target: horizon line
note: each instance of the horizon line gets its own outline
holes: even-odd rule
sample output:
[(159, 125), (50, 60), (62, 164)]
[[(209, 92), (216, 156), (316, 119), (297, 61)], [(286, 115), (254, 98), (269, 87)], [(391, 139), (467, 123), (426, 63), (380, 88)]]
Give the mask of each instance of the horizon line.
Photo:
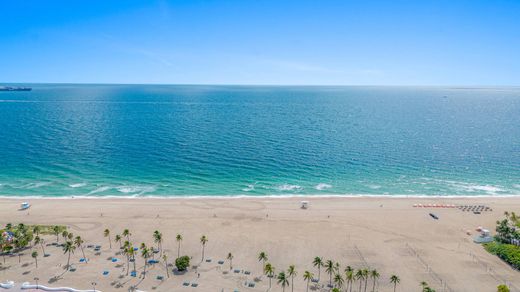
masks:
[(261, 83), (257, 84), (251, 83), (122, 83), (114, 82), (116, 83), (106, 82), (6, 82), (0, 81), (0, 86), (9, 86), (9, 84), (13, 84), (17, 85), (28, 84), (57, 85), (145, 85), (154, 86), (152, 85), (161, 86), (242, 86), (275, 87), (438, 87), (440, 88), (445, 87), (464, 88), (468, 89), (473, 88), (520, 88), (520, 85), (484, 85), (452, 84), (431, 85), (425, 84), (420, 85), (404, 84), (277, 84)]

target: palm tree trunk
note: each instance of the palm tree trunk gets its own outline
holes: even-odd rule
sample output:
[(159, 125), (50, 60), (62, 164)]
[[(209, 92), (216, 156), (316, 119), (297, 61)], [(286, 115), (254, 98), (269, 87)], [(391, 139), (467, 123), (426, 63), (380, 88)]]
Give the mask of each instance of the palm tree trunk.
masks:
[(361, 292), (362, 288), (362, 283), (363, 283), (361, 278), (360, 277), (359, 284), (359, 292)]
[(85, 263), (89, 263), (88, 262), (84, 253), (84, 251), (83, 246), (80, 246), (83, 256), (84, 260), (85, 258)]
[(133, 262), (133, 267), (134, 267), (133, 271), (135, 272), (136, 271), (136, 267), (135, 256), (132, 256)]
[(110, 249), (112, 248), (111, 243), (111, 239), (110, 234), (108, 237), (109, 241), (109, 245)]
[(374, 277), (373, 282), (373, 287), (372, 292), (375, 292), (376, 279)]
[(202, 262), (204, 259), (204, 257), (205, 245), (203, 245), (202, 254)]
[(130, 258), (127, 254), (127, 271), (126, 275), (128, 276), (129, 272), (129, 262)]
[(144, 269), (143, 276), (143, 280), (145, 278), (146, 274), (146, 264), (147, 266), (146, 257), (145, 260)]
[(40, 243), (42, 249), (43, 255), (44, 256), (45, 256), (45, 252), (43, 244), (44, 243)]
[(179, 240), (178, 245), (178, 257), (177, 258), (181, 257), (180, 256), (180, 244), (181, 244)]
[(169, 279), (169, 270), (167, 261), (165, 261), (166, 273), (167, 271), (167, 276)]
[(70, 260), (70, 256), (71, 254), (69, 250), (68, 255), (67, 267), (66, 265), (66, 267), (68, 271)]
[(306, 292), (308, 292), (309, 288), (309, 283), (310, 279), (308, 280), (307, 281)]
[(291, 292), (294, 292), (294, 276), (291, 276)]
[(367, 284), (368, 278), (367, 276), (365, 279), (365, 285), (364, 292), (366, 292), (367, 288)]
[(396, 290), (396, 283), (394, 283), (394, 290), (393, 291), (395, 292)]
[(38, 263), (37, 258), (35, 258), (36, 266), (37, 269), (38, 267)]
[(320, 281), (321, 277), (321, 269), (319, 265), (318, 267), (318, 281)]

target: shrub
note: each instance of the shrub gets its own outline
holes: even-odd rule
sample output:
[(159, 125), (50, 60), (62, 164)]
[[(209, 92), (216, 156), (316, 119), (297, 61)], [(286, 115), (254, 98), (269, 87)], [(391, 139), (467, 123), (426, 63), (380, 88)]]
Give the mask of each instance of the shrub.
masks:
[(175, 266), (177, 267), (178, 271), (184, 271), (189, 267), (190, 263), (190, 258), (187, 256), (183, 256), (178, 258), (175, 260)]
[(502, 284), (501, 286), (500, 284), (497, 288), (497, 292), (510, 292), (510, 290), (507, 286)]
[(495, 242), (484, 244), (485, 249), (489, 252), (496, 255), (516, 269), (520, 269), (520, 247), (515, 245)]

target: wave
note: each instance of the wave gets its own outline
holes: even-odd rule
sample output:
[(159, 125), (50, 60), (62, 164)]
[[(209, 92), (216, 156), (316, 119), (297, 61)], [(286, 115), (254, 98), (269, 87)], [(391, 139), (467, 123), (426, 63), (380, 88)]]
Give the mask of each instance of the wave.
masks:
[(50, 185), (53, 182), (36, 182), (34, 183), (29, 183), (24, 185), (18, 188), (25, 189), (34, 189)]
[(152, 192), (153, 192), (157, 189), (153, 186), (120, 186), (116, 187), (116, 190), (122, 193), (129, 194), (142, 194)]
[(319, 191), (332, 188), (332, 185), (324, 183), (321, 183), (317, 184), (314, 188), (317, 190), (321, 190)]
[(96, 194), (97, 193), (104, 192), (113, 188), (114, 187), (108, 186), (104, 186), (100, 187), (88, 193), (88, 195)]
[(253, 184), (248, 184), (247, 187), (242, 189), (242, 191), (247, 192), (254, 191), (255, 189), (255, 185)]
[(277, 187), (277, 189), (281, 191), (286, 191), (301, 190), (302, 188), (302, 187), (298, 185), (284, 184)]
[(83, 187), (87, 185), (87, 183), (77, 183), (73, 184), (69, 184), (69, 187), (74, 188), (78, 188)]

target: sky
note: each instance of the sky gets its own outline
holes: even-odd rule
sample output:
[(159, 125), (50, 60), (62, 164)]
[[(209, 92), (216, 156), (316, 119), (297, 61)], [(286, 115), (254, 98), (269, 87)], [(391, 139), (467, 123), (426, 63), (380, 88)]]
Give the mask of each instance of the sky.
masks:
[(204, 84), (345, 85), (468, 85), (475, 86), (520, 85), (520, 1), (442, 0), (392, 1), (266, 0), (208, 1), (144, 1), (4, 0), (0, 12), (0, 83), (107, 83)]

